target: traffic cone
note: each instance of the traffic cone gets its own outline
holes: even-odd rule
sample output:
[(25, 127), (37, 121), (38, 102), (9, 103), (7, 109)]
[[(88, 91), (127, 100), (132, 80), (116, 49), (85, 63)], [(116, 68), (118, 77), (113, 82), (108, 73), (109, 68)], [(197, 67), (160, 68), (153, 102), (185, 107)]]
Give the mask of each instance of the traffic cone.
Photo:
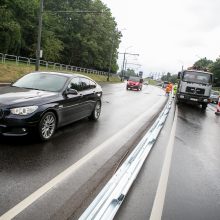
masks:
[(219, 98), (217, 106), (217, 109), (215, 113), (216, 115), (220, 115), (220, 96)]

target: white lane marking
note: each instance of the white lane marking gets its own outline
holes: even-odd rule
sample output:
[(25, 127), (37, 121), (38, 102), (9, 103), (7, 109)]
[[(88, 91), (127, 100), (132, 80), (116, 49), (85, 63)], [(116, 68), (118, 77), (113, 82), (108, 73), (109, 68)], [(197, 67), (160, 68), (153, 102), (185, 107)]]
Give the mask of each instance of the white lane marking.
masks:
[(134, 127), (142, 121), (143, 121), (146, 116), (152, 111), (156, 111), (154, 109), (159, 107), (160, 106), (160, 102), (158, 102), (153, 105), (145, 112), (143, 113), (133, 121), (126, 126), (117, 133), (105, 141), (100, 145), (86, 155), (78, 161), (59, 174), (47, 183), (31, 194), (19, 203), (5, 213), (1, 216), (0, 215), (0, 220), (9, 220), (13, 218), (20, 213), (47, 192), (61, 182), (71, 174), (74, 172), (87, 161), (90, 159), (99, 152), (112, 143), (113, 144), (117, 138), (122, 137), (122, 135), (129, 134), (129, 129)]
[(163, 210), (166, 192), (171, 163), (173, 150), (174, 141), (175, 137), (177, 120), (178, 110), (178, 108), (176, 108), (176, 110), (173, 124), (167, 148), (163, 165), (156, 194), (153, 206), (151, 213), (150, 220), (159, 220), (161, 219)]

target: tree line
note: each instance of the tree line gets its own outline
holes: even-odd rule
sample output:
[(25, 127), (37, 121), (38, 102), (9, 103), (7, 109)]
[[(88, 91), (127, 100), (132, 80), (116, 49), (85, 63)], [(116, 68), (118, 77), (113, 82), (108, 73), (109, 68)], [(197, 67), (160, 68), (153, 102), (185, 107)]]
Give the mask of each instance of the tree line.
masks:
[[(44, 0), (43, 24), (41, 49), (43, 50), (43, 59), (45, 60), (77, 66), (105, 71), (109, 69), (111, 55), (112, 53), (111, 72), (116, 72), (118, 69), (117, 61), (118, 55), (117, 50), (119, 46), (121, 36), (121, 32), (117, 28), (117, 24), (108, 7), (99, 0)], [(0, 0), (0, 53), (11, 54), (28, 57), (35, 57), (36, 53), (39, 9), (40, 0)]]

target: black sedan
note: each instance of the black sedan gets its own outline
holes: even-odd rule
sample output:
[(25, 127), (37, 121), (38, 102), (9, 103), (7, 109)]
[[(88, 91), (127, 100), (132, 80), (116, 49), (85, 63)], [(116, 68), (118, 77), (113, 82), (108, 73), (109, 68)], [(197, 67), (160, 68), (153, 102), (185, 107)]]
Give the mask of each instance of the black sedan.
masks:
[(14, 83), (9, 86), (4, 87), (0, 87), (0, 134), (7, 136), (22, 136), (26, 135), (34, 130), (38, 132), (39, 136), (42, 140), (47, 140), (51, 138), (57, 128), (81, 119), (87, 117), (92, 120), (96, 120), (99, 118), (101, 111), (101, 105), (102, 89), (96, 82), (89, 78), (78, 74), (70, 74), (51, 72), (34, 72), (24, 76)]

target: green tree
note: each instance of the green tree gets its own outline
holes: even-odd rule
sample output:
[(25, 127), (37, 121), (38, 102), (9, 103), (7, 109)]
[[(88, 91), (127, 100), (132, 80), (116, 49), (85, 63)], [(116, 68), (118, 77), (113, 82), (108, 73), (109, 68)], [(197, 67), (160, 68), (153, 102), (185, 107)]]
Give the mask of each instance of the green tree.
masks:
[[(109, 67), (110, 56), (112, 53), (111, 71), (117, 72), (118, 67), (117, 62), (118, 55), (117, 51), (120, 42), (121, 34), (117, 29), (117, 24), (112, 16), (110, 9), (99, 0), (48, 0), (44, 4), (43, 22), (41, 47), (43, 50), (43, 59), (78, 66), (97, 69), (107, 71)], [(30, 57), (35, 57), (37, 36), (39, 6), (40, 0), (1, 0), (0, 5), (0, 52), (13, 54)], [(100, 12), (98, 13), (89, 13), (91, 12)]]
[(16, 20), (11, 11), (4, 5), (0, 6), (0, 15), (1, 19), (0, 28), (0, 52), (3, 53), (8, 53), (17, 54), (21, 44), (21, 28), (18, 22), (16, 22)]
[(214, 75), (215, 81), (214, 86), (220, 87), (220, 58), (216, 59), (216, 61), (212, 63), (209, 67), (211, 73), (212, 72)]
[(208, 60), (205, 56), (205, 58), (203, 58), (199, 60), (194, 63), (192, 68), (198, 70), (208, 70), (209, 66), (214, 62), (212, 60)]
[(125, 76), (127, 77), (132, 76), (136, 76), (136, 74), (134, 70), (132, 69), (127, 69), (125, 72)]
[(177, 83), (178, 74), (177, 76), (176, 74), (172, 75), (169, 71), (167, 74), (161, 77), (161, 80), (164, 81), (172, 82), (173, 83)]

